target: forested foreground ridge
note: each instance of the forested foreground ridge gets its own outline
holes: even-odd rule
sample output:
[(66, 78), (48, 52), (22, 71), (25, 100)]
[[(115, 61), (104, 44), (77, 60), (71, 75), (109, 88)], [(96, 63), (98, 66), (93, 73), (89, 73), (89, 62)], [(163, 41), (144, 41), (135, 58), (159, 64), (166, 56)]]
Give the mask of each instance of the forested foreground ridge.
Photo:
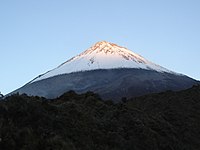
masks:
[(200, 86), (194, 86), (187, 90), (176, 92), (169, 91), (161, 93), (148, 95), (131, 99), (122, 98), (122, 102), (114, 104), (111, 100), (103, 101), (98, 95), (91, 92), (80, 94), (70, 91), (58, 98), (51, 100), (39, 97), (32, 97), (25, 95), (20, 95), (16, 94), (8, 97), (0, 101), (0, 149), (3, 150), (200, 150)]

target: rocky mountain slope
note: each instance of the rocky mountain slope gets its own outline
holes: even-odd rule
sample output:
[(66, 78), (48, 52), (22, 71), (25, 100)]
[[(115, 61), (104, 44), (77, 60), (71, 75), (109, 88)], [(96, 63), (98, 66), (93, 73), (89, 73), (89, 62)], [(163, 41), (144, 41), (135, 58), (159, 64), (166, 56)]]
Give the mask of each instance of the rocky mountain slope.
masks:
[(83, 93), (88, 91), (92, 91), (98, 93), (102, 98), (107, 99), (112, 99), (115, 101), (119, 101), (123, 97), (133, 97), (142, 95), (150, 93), (159, 92), (169, 90), (175, 90), (173, 91), (182, 90), (188, 88), (195, 84), (198, 84), (198, 81), (181, 74), (176, 73), (169, 70), (151, 62), (127, 49), (108, 42), (103, 41), (97, 43), (93, 46), (79, 55), (74, 57), (62, 64), (56, 68), (47, 72), (47, 73), (40, 75), (24, 86), (11, 93), (25, 93), (29, 95), (33, 95), (42, 96), (48, 98), (54, 98), (58, 97), (68, 90), (73, 90), (79, 93)]

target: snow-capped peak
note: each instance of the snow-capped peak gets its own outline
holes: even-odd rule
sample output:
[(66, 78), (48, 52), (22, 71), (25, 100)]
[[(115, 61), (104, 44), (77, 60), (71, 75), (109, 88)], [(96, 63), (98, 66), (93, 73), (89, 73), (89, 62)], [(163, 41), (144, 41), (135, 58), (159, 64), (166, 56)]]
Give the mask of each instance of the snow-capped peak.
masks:
[(94, 45), (82, 53), (70, 59), (56, 68), (52, 70), (51, 70), (44, 74), (39, 76), (32, 81), (33, 82), (37, 81), (51, 77), (63, 74), (66, 74), (74, 72), (85, 71), (101, 69), (107, 69), (128, 68), (134, 68), (150, 70), (154, 70), (160, 72), (172, 72), (168, 70), (147, 60), (141, 56), (131, 51), (126, 48), (119, 46), (115, 44), (104, 41), (100, 41), (102, 42), (98, 42)]
[(145, 63), (145, 59), (139, 55), (134, 53), (131, 51), (123, 47), (119, 46), (115, 44), (104, 41), (100, 41), (102, 42), (98, 42), (93, 46), (79, 55), (80, 56), (91, 54), (95, 54), (95, 53), (99, 55), (118, 55), (122, 57), (127, 60), (134, 59), (136, 61), (140, 61)]

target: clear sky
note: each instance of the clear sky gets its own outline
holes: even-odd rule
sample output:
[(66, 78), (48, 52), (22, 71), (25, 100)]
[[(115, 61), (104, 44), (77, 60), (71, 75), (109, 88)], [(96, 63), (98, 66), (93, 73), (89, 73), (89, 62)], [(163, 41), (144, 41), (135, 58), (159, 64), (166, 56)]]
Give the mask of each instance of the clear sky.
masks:
[(56, 67), (73, 56), (78, 54), (91, 46), (98, 41), (106, 40), (127, 48), (143, 56), (153, 62), (174, 71), (185, 74), (196, 79), (200, 80), (200, 0), (0, 0), (0, 63), (1, 67), (0, 76), (0, 91), (5, 94), (23, 85), (38, 75)]

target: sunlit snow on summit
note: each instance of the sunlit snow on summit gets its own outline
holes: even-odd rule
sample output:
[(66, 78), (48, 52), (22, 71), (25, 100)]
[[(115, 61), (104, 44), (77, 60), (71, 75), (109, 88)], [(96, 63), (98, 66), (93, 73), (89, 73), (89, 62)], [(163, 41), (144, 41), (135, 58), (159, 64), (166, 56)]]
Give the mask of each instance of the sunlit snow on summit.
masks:
[(141, 69), (152, 70), (160, 72), (172, 72), (162, 67), (147, 60), (141, 56), (124, 47), (119, 46), (116, 44), (104, 41), (100, 41), (102, 42), (98, 42), (88, 49), (82, 53), (70, 59), (56, 68), (52, 70), (51, 70), (44, 74), (39, 76), (34, 80), (32, 82), (38, 81), (44, 79), (55, 76), (63, 74), (66, 74), (76, 72), (93, 70), (104, 69), (128, 68), (136, 68)]

